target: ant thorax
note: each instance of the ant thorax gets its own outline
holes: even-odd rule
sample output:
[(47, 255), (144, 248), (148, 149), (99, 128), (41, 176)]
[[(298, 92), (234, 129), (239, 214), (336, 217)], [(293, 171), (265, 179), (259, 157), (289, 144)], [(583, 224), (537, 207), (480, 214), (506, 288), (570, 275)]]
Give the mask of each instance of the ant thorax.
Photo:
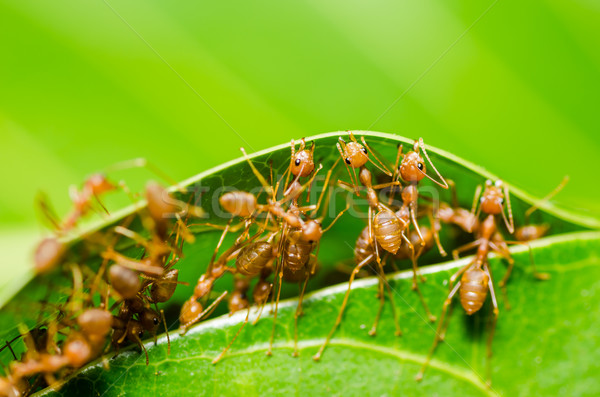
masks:
[(405, 204), (414, 203), (418, 200), (418, 191), (416, 185), (411, 184), (411, 185), (406, 186), (402, 191), (401, 196), (402, 200)]

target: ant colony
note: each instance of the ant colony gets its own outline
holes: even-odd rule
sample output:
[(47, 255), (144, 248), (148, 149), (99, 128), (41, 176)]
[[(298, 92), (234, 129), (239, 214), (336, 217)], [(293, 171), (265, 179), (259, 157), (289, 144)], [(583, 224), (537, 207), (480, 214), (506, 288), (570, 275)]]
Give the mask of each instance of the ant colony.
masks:
[[(438, 171), (422, 139), (398, 146), (389, 160), (376, 152), (363, 136), (358, 140), (351, 131), (327, 151), (329, 167), (323, 167), (316, 142), (290, 141), (289, 160), (256, 163), (242, 148), (245, 185), (255, 189), (229, 190), (217, 197), (219, 205), (226, 215), (225, 221), (206, 222), (204, 210), (194, 203), (192, 194), (144, 160), (134, 160), (110, 167), (110, 171), (143, 166), (174, 186), (170, 190), (151, 180), (142, 193), (135, 193), (123, 182), (115, 182), (108, 174), (94, 174), (83, 182), (83, 188), (71, 188), (72, 210), (62, 219), (56, 215), (45, 196), (39, 196), (39, 207), (54, 231), (38, 244), (34, 257), (34, 271), (42, 278), (59, 272), (68, 276), (67, 298), (58, 303), (43, 302), (34, 329), (21, 324), (18, 335), (0, 347), (14, 357), (0, 377), (0, 396), (25, 396), (48, 386), (58, 387), (73, 372), (106, 353), (134, 343), (147, 364), (151, 362), (143, 339), (165, 332), (168, 349), (174, 327), (168, 326), (163, 305), (172, 302), (179, 284), (189, 286), (191, 292), (179, 308), (178, 334), (183, 339), (194, 325), (210, 317), (224, 300), (230, 313), (245, 312), (244, 320), (213, 360), (213, 365), (226, 358), (241, 333), (250, 331), (261, 319), (272, 322), (267, 355), (273, 355), (282, 290), (286, 283), (298, 288), (294, 319), (292, 356), (300, 355), (298, 341), (304, 313), (303, 300), (309, 282), (322, 268), (319, 259), (320, 246), (338, 221), (362, 213), (362, 225), (353, 230), (353, 266), (342, 265), (350, 277), (336, 316), (317, 320), (331, 328), (312, 358), (316, 361), (327, 359), (327, 348), (343, 322), (345, 311), (352, 302), (352, 284), (358, 276), (373, 275), (377, 280), (377, 311), (368, 330), (355, 330), (375, 337), (384, 307), (388, 302), (397, 337), (402, 335), (402, 319), (394, 300), (403, 294), (415, 294), (425, 315), (421, 317), (435, 333), (432, 347), (415, 379), (422, 380), (437, 347), (444, 340), (454, 300), (458, 300), (467, 315), (478, 314), (489, 300), (491, 324), (487, 344), (488, 369), (499, 310), (498, 293), (506, 297), (506, 287), (515, 263), (508, 246), (523, 245), (530, 248), (528, 242), (546, 235), (550, 225), (529, 223), (530, 215), (565, 186), (567, 177), (547, 196), (524, 213), (524, 225), (515, 226), (508, 185), (500, 180), (487, 180), (471, 192), (444, 176), (443, 166)], [(433, 314), (421, 290), (426, 280), (418, 267), (423, 255), (432, 250), (433, 255), (448, 256), (441, 242), (451, 246), (453, 259), (471, 251), (475, 254), (448, 279), (447, 295), (437, 317)], [(92, 212), (109, 213), (101, 199), (117, 190), (126, 193), (139, 209), (100, 231), (82, 234), (75, 250), (67, 241)], [(179, 263), (184, 257), (184, 247), (201, 238), (204, 230), (220, 236), (199, 279), (181, 281)], [(411, 271), (411, 291), (394, 291), (389, 281), (389, 274), (404, 262)], [(506, 262), (504, 277), (495, 283), (489, 259), (493, 253)], [(458, 191), (464, 196), (474, 194), (472, 208), (460, 207)], [(364, 206), (349, 200), (334, 211), (341, 192), (348, 198), (361, 198)], [(461, 236), (460, 243), (440, 236), (443, 224), (452, 229), (448, 236)], [(543, 281), (550, 276), (537, 272), (531, 255), (534, 276)], [(13, 347), (17, 342), (23, 345), (19, 355)], [(147, 205), (139, 206), (140, 195)], [(229, 278), (231, 287), (220, 281)], [(448, 202), (438, 199), (448, 195)]]

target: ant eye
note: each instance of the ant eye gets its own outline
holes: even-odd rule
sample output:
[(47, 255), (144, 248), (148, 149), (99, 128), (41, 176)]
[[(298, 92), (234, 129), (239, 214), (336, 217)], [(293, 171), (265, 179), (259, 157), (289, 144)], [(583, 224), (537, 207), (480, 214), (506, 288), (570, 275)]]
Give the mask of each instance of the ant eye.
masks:
[(158, 318), (154, 317), (156, 318), (153, 318), (153, 323), (156, 325), (160, 324), (159, 323), (159, 322)]
[(138, 335), (141, 339), (142, 335), (143, 337), (144, 331), (140, 331), (139, 333), (138, 331)]
[(295, 161), (295, 165), (298, 166), (300, 165), (301, 161), (300, 159), (296, 159)]
[(499, 202), (501, 206), (502, 205), (504, 204), (504, 198), (500, 198)]
[(309, 240), (308, 243), (311, 244), (314, 242), (313, 240)]
[(351, 163), (351, 162), (350, 158), (345, 158), (345, 160), (346, 164), (350, 165)]
[(418, 169), (422, 171), (424, 167), (423, 163), (418, 163), (417, 165)]
[(362, 147), (362, 151), (364, 154), (368, 154), (367, 151), (368, 150), (364, 147)]

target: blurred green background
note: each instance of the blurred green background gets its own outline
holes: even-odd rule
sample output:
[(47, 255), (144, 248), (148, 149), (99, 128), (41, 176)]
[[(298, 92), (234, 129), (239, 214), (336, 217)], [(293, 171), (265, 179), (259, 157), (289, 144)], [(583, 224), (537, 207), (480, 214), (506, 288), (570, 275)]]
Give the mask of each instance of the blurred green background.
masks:
[[(2, 268), (22, 266), (32, 242), (45, 233), (33, 204), (37, 191), (45, 191), (61, 216), (69, 210), (68, 185), (81, 183), (87, 175), (122, 160), (144, 156), (178, 181), (238, 156), (240, 145), (253, 152), (300, 137), (336, 130), (370, 129), (419, 138), (480, 165), (537, 196), (545, 195), (568, 173), (572, 181), (556, 200), (566, 206), (599, 216), (600, 82), (600, 2), (590, 0), (525, 2), (515, 1), (314, 1), (298, 2), (264, 1), (96, 1), (0, 0), (0, 39), (2, 54), (0, 65), (0, 240), (5, 254)], [(141, 171), (122, 171), (118, 175), (135, 188), (151, 175)]]

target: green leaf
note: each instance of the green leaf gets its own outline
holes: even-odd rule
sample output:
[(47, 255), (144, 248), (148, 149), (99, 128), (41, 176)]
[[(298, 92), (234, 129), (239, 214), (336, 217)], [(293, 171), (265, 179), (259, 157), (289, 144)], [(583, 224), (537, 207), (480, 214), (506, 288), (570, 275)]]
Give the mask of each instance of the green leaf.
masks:
[[(505, 310), (503, 302), (493, 345), (492, 372), (493, 384), (491, 390), (485, 386), (485, 357), (489, 306), (469, 318), (456, 303), (445, 342), (439, 348), (421, 384), (414, 380), (433, 339), (435, 325), (428, 322), (415, 294), (410, 289), (412, 274), (407, 271), (393, 275), (391, 285), (394, 290), (404, 336), (395, 337), (389, 306), (385, 308), (377, 337), (371, 337), (366, 334), (377, 310), (377, 279), (367, 278), (354, 283), (348, 308), (343, 323), (319, 363), (311, 359), (331, 327), (346, 289), (346, 283), (315, 292), (305, 300), (305, 313), (300, 322), (300, 358), (292, 358), (294, 300), (281, 303), (277, 331), (276, 346), (272, 358), (265, 355), (271, 327), (271, 320), (265, 316), (256, 326), (247, 325), (226, 358), (216, 365), (210, 363), (237, 331), (246, 313), (238, 313), (230, 318), (226, 316), (205, 322), (183, 336), (171, 334), (171, 354), (167, 354), (166, 337), (161, 337), (156, 345), (146, 342), (151, 364), (146, 367), (144, 357), (135, 348), (108, 359), (109, 371), (99, 362), (91, 365), (65, 384), (58, 392), (49, 391), (39, 394), (46, 396), (79, 394), (96, 395), (148, 394), (207, 395), (327, 394), (346, 395), (360, 390), (371, 395), (431, 395), (442, 391), (446, 395), (592, 395), (600, 389), (598, 340), (596, 334), (600, 321), (596, 314), (600, 299), (600, 232), (578, 232), (542, 239), (531, 244), (539, 269), (552, 275), (549, 281), (535, 281), (528, 268), (528, 253), (521, 247), (513, 251), (517, 266), (507, 289), (512, 310)], [(423, 269), (428, 279), (422, 288), (431, 305), (439, 309), (448, 291), (443, 285), (452, 273), (470, 261), (466, 258)], [(495, 278), (503, 274), (504, 265), (495, 258), (490, 262)]]
[[(17, 334), (16, 325), (22, 321), (32, 328), (39, 320), (35, 314), (39, 311), (40, 299), (49, 302), (62, 302), (65, 298), (59, 287), (70, 288), (70, 273), (62, 268), (49, 275), (31, 278), (26, 272), (22, 277), (28, 282), (23, 286), (17, 282), (10, 283), (12, 288), (0, 294), (0, 328), (0, 337), (7, 339)], [(175, 187), (171, 189), (182, 201), (194, 201), (208, 212), (210, 222), (225, 222), (216, 216), (218, 191), (225, 186), (243, 190), (255, 190), (259, 184), (243, 159), (238, 159), (200, 174), (182, 183), (192, 193), (180, 195)], [(332, 270), (335, 264), (351, 259), (354, 242), (364, 224), (364, 220), (345, 215), (323, 239), (319, 256), (321, 268), (318, 274), (309, 284), (310, 291), (345, 279)], [(202, 230), (195, 242), (184, 247), (185, 258), (179, 262), (180, 280), (189, 282), (190, 286), (179, 286), (174, 296), (165, 307), (171, 323), (176, 319), (181, 303), (190, 296), (195, 281), (204, 270), (219, 237), (219, 232)], [(479, 167), (436, 148), (428, 148), (432, 161), (445, 177), (457, 181), (459, 200), (463, 206), (470, 206), (475, 187), (489, 178), (498, 179)], [(545, 222), (551, 225), (550, 234), (555, 235), (600, 228), (600, 220), (582, 215), (574, 211), (558, 207), (546, 202), (531, 220), (537, 223)], [(99, 262), (94, 256), (98, 252), (90, 252), (86, 242), (94, 236), (119, 223), (127, 216), (142, 209), (146, 203), (141, 202), (136, 205), (114, 214), (108, 219), (68, 238), (65, 242), (70, 246), (69, 261), (75, 262), (83, 260), (92, 267)], [(289, 163), (289, 144), (284, 144), (252, 155), (253, 161), (265, 176), (269, 174), (269, 164), (273, 166), (275, 174), (281, 174)], [(409, 147), (414, 141), (396, 135), (358, 131), (356, 135), (364, 135), (372, 147), (385, 159), (395, 159), (397, 145), (401, 143)], [(307, 138), (317, 144), (315, 157), (327, 171), (339, 157), (335, 144), (339, 136), (345, 136), (344, 131)], [(511, 197), (515, 220), (518, 225), (523, 223), (523, 212), (536, 200), (518, 189), (512, 189)], [(328, 313), (317, 313), (311, 317), (308, 313), (302, 321), (301, 332), (311, 340), (318, 337), (318, 331), (313, 336), (308, 325), (311, 320), (323, 325), (326, 318), (332, 319), (334, 308)], [(264, 320), (255, 330), (246, 330), (243, 334), (251, 334), (255, 344), (263, 346), (268, 339), (268, 327)], [(442, 241), (447, 251), (460, 245), (452, 228), (446, 227), (442, 234)], [(443, 260), (437, 252), (431, 252), (420, 259), (420, 266), (439, 262)], [(441, 285), (442, 278), (433, 277), (427, 287), (439, 293), (445, 289)], [(224, 277), (219, 281), (217, 289), (228, 289), (232, 279)], [(214, 341), (213, 350), (225, 346), (227, 340), (223, 334), (220, 342)], [(284, 291), (283, 297), (297, 295), (296, 287), (292, 286)], [(437, 307), (436, 296), (427, 292), (426, 297), (432, 307)], [(334, 178), (348, 179), (344, 167), (340, 167)], [(384, 339), (388, 333), (394, 334), (382, 324), (380, 334)], [(178, 351), (174, 344), (172, 358), (191, 350)], [(372, 317), (365, 312), (365, 316), (359, 315), (359, 320), (366, 323)], [(426, 180), (422, 185), (422, 192), (434, 185)], [(141, 230), (140, 223), (133, 223), (130, 227), (135, 230)], [(401, 294), (407, 299), (414, 299), (414, 293)], [(327, 302), (329, 296), (325, 295), (316, 295), (311, 304), (320, 296)], [(110, 373), (120, 372), (118, 365), (113, 365)], [(442, 199), (449, 200), (447, 192), (442, 192)], [(131, 253), (139, 255), (139, 249), (131, 248)], [(365, 338), (363, 342), (369, 345), (371, 338)], [(419, 350), (420, 355), (425, 354), (426, 348)], [(132, 353), (117, 359), (117, 363)], [(286, 324), (285, 313), (281, 323)], [(1, 358), (6, 359), (6, 350)], [(375, 303), (368, 306), (375, 308)], [(435, 192), (440, 189), (428, 190)]]

